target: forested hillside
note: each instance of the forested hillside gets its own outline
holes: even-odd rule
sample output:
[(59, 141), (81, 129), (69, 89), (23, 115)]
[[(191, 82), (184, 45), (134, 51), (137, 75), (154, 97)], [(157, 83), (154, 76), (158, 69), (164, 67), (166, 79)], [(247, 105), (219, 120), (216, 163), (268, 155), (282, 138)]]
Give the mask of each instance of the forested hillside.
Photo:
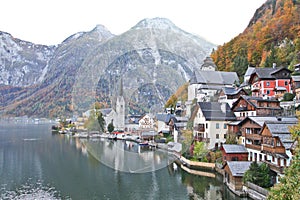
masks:
[(239, 35), (224, 45), (220, 46), (216, 50), (212, 52), (211, 56), (220, 70), (229, 71), (236, 71), (241, 78), (245, 72), (248, 65), (259, 67), (271, 67), (275, 63), (279, 66), (283, 65), (292, 69), (295, 64), (300, 62), (300, 0), (267, 0), (261, 7), (257, 9), (247, 28)]

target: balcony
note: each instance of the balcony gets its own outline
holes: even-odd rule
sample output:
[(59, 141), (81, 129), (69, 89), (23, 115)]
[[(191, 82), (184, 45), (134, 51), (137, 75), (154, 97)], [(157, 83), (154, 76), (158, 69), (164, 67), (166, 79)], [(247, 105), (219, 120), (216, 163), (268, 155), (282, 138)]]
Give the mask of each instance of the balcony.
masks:
[(209, 143), (210, 142), (210, 138), (205, 138), (197, 136), (195, 136), (194, 139), (195, 141)]
[(248, 148), (255, 150), (261, 151), (261, 145), (247, 144), (246, 143), (245, 147)]
[(200, 132), (204, 133), (202, 132), (205, 132), (205, 128), (204, 124), (198, 124), (198, 125), (194, 127), (194, 131)]
[(284, 168), (283, 166), (279, 166), (270, 162), (271, 161), (262, 161), (264, 162), (271, 168), (269, 169), (277, 173), (283, 174)]
[(246, 139), (254, 140), (258, 140), (261, 141), (262, 137), (261, 135), (257, 134), (245, 134)]
[(261, 89), (257, 86), (252, 86), (251, 89), (251, 91), (259, 91)]

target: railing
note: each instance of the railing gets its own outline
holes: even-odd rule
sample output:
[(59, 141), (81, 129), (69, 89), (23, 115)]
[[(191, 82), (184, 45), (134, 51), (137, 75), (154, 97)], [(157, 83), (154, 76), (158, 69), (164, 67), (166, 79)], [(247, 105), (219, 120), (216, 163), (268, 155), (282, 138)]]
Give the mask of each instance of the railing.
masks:
[(245, 145), (247, 149), (248, 148), (256, 150), (261, 151), (261, 145), (260, 145), (247, 144)]
[(265, 196), (265, 197), (268, 196), (268, 192), (269, 194), (268, 190), (265, 189), (257, 185), (250, 182), (246, 182), (246, 186), (251, 189)]
[(271, 170), (275, 172), (283, 174), (284, 168), (283, 166), (279, 166), (268, 161), (262, 161), (265, 162), (267, 165), (268, 163), (268, 165), (270, 169)]

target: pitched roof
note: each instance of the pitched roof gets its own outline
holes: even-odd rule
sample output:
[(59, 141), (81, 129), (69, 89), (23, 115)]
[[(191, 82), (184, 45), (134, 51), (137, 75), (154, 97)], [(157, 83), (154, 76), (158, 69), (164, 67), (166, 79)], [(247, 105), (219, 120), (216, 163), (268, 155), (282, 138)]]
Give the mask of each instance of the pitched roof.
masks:
[(211, 66), (211, 68), (212, 66), (215, 70), (217, 67), (213, 61), (214, 60), (210, 57), (206, 57), (203, 64), (201, 65), (200, 69), (206, 68)]
[(168, 123), (172, 117), (176, 117), (175, 116), (169, 113), (157, 113), (156, 115), (156, 119), (159, 121), (164, 121), (162, 122)]
[(239, 82), (239, 79), (236, 72), (232, 72), (216, 71), (202, 71), (200, 72), (194, 72), (194, 74), (190, 82), (192, 84), (210, 84), (227, 85), (231, 85), (235, 83), (235, 82)]
[(243, 177), (244, 173), (249, 169), (252, 162), (253, 161), (227, 161), (227, 164), (233, 176), (238, 177)]
[(300, 76), (291, 76), (293, 81), (297, 82), (300, 81)]
[(230, 144), (223, 144), (223, 146), (222, 146), (225, 152), (230, 154), (231, 153), (248, 153), (248, 152), (244, 145)]
[(106, 116), (112, 112), (114, 110), (111, 108), (106, 108), (104, 109), (100, 109), (101, 113), (105, 116)]
[(295, 117), (284, 117), (268, 116), (264, 117), (260, 116), (248, 116), (248, 117), (243, 120), (243, 121), (247, 119), (247, 118), (253, 121), (259, 125), (262, 126), (264, 125), (264, 122), (269, 121), (269, 122), (274, 121), (272, 122), (280, 123), (282, 121), (288, 121), (297, 122), (299, 120)]
[(291, 74), (291, 71), (284, 67), (277, 67), (279, 68), (275, 67), (277, 68), (255, 68), (254, 74), (253, 72), (251, 76), (251, 77), (255, 74), (261, 79), (276, 79), (276, 77), (274, 75), (278, 72), (282, 70), (286, 70), (290, 72)]
[(207, 121), (217, 120), (232, 121), (236, 119), (235, 115), (234, 114), (231, 110), (228, 104), (224, 104), (216, 102), (198, 102), (199, 107), (201, 110), (204, 116)]
[(251, 74), (253, 74), (255, 70), (255, 67), (252, 67), (248, 66), (247, 71), (246, 71), (244, 76), (251, 76)]
[(280, 140), (286, 149), (290, 149), (291, 148), (294, 141), (291, 136), (291, 134), (289, 130), (290, 127), (298, 123), (297, 121), (283, 121), (277, 122), (271, 121), (273, 122), (267, 121), (266, 120), (265, 124), (268, 128), (273, 137), (279, 137), (280, 139)]
[[(234, 108), (239, 103), (240, 99), (244, 99), (245, 101), (251, 105), (256, 108), (260, 108), (257, 103), (260, 102), (276, 102), (278, 103), (278, 107), (265, 107), (263, 108), (270, 109), (275, 109), (279, 110), (281, 109), (279, 104), (280, 102), (278, 100), (274, 99), (265, 99), (261, 97), (257, 97), (244, 95), (241, 95), (237, 101), (236, 101), (232, 104), (232, 108)], [(237, 111), (240, 109), (235, 110)], [(245, 108), (240, 108), (243, 109)]]
[(239, 92), (243, 90), (243, 88), (229, 87), (223, 87), (222, 90), (223, 91), (225, 95), (235, 95), (239, 93)]

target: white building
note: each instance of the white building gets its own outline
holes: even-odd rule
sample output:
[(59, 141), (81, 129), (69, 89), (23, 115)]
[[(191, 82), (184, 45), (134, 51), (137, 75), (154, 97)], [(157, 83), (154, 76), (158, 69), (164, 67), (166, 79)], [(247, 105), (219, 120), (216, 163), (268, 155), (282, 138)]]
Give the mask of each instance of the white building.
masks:
[(205, 142), (208, 149), (218, 148), (226, 141), (227, 127), (227, 122), (236, 120), (234, 113), (230, 109), (229, 104), (223, 104), (216, 102), (198, 102), (198, 110), (194, 120), (194, 131), (193, 133), (196, 140)]

